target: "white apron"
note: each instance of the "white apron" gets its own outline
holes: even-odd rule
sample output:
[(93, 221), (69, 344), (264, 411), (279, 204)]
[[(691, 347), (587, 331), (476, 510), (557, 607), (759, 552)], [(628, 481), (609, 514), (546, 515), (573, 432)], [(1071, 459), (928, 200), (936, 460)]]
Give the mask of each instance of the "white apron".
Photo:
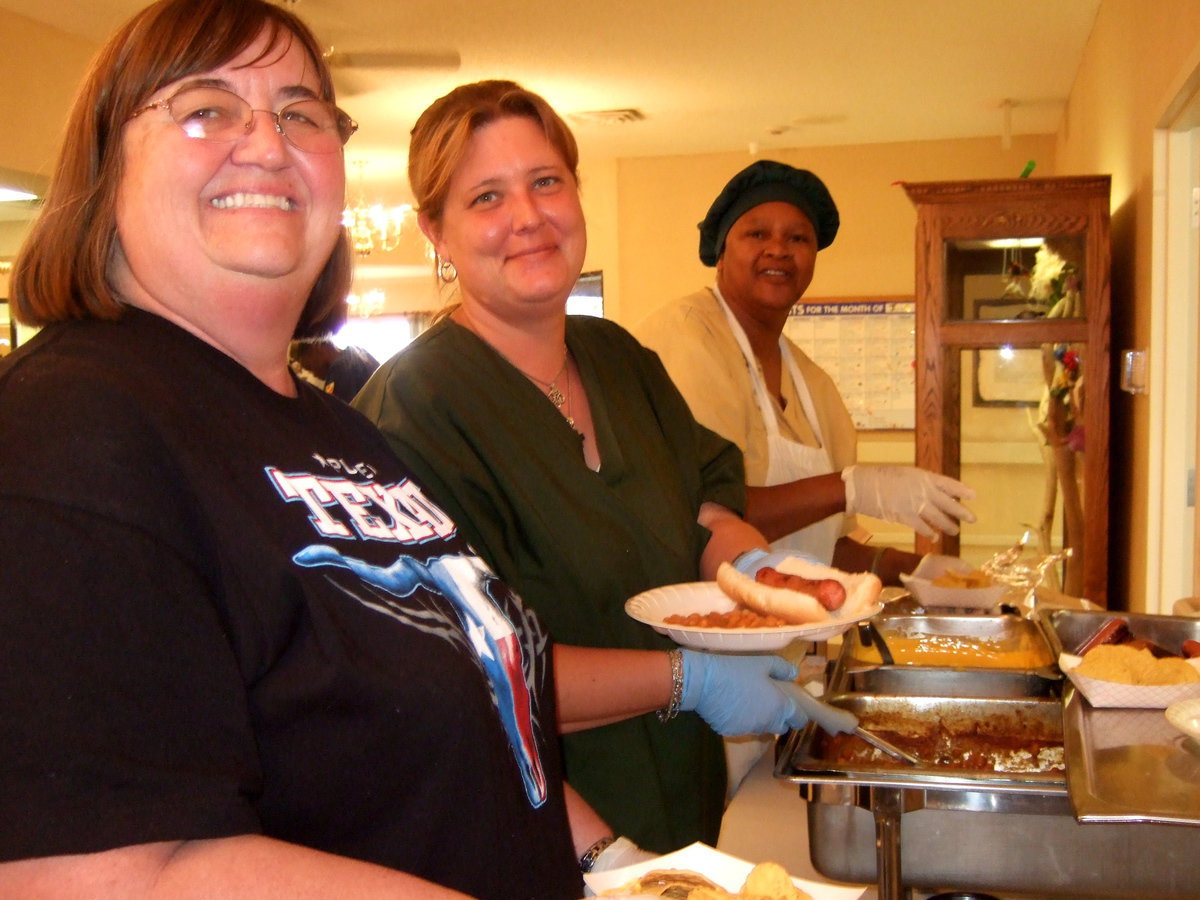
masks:
[[(764, 486), (782, 484), (808, 477), (828, 474), (835, 471), (822, 437), (810, 391), (783, 336), (779, 338), (781, 354), (804, 412), (815, 436), (819, 446), (811, 447), (781, 435), (774, 408), (759, 366), (743, 330), (717, 289), (713, 291), (744, 356), (754, 389), (755, 398), (767, 433), (768, 465)], [(836, 543), (842, 532), (843, 518), (839, 515), (832, 515), (798, 531), (780, 538), (770, 545), (777, 550), (798, 550), (826, 564), (831, 564)]]
[[(834, 472), (829, 455), (823, 446), (813, 447), (782, 437), (775, 412), (757, 362), (744, 331), (715, 286), (713, 291), (743, 354), (753, 385), (755, 397), (767, 434), (768, 466), (764, 487)], [(771, 543), (774, 550), (797, 550), (826, 564), (831, 563), (836, 542), (841, 534), (843, 518), (839, 515), (833, 515)], [(727, 798), (731, 800), (746, 775), (775, 740), (767, 737), (746, 736), (725, 739), (726, 757), (729, 780)], [(810, 392), (781, 334), (780, 350), (804, 412), (820, 445), (824, 445)], [(807, 642), (797, 641), (778, 652), (797, 664), (810, 646)]]

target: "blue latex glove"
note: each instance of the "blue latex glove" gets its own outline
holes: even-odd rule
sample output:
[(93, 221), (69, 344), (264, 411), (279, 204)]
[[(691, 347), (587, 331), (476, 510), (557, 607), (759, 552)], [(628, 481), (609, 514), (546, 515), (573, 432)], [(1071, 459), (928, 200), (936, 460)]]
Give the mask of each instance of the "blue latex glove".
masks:
[[(805, 725), (815, 705), (830, 710), (793, 682), (799, 673), (796, 666), (781, 657), (770, 655), (743, 655), (713, 654), (683, 649), (682, 653), (683, 673), (683, 691), (680, 710), (697, 712), (717, 733), (727, 736), (770, 733), (779, 734)], [(812, 703), (797, 695), (796, 691), (806, 695)]]
[(739, 554), (732, 562), (733, 566), (741, 573), (753, 578), (760, 568), (767, 567), (776, 568), (784, 561), (790, 558), (802, 559), (818, 565), (824, 565), (820, 561), (809, 555), (795, 551), (768, 551), (759, 548), (755, 548)]

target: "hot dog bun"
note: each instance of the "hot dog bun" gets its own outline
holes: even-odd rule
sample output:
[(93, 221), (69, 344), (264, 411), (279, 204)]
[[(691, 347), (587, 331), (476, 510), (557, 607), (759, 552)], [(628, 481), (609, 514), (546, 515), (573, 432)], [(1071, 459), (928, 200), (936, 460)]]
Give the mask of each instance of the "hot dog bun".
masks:
[(779, 571), (813, 580), (832, 579), (841, 583), (846, 589), (846, 600), (840, 609), (830, 614), (815, 597), (802, 592), (760, 584), (751, 576), (745, 575), (728, 563), (721, 563), (715, 579), (723, 592), (733, 600), (763, 615), (775, 615), (795, 624), (812, 624), (838, 619), (848, 620), (856, 618), (870, 608), (878, 599), (882, 586), (878, 577), (870, 573), (848, 573), (795, 557), (791, 557), (775, 566)]

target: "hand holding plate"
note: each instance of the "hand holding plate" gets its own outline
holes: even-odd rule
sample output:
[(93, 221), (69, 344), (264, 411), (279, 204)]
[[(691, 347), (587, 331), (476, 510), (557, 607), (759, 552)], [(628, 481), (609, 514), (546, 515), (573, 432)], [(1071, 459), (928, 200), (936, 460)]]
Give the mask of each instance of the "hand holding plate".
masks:
[(798, 676), (797, 667), (781, 657), (770, 655), (720, 655), (684, 649), (682, 653), (683, 669), (683, 693), (679, 709), (686, 711), (695, 711), (718, 733), (727, 736), (770, 733), (781, 734), (794, 726), (798, 705), (784, 689)]

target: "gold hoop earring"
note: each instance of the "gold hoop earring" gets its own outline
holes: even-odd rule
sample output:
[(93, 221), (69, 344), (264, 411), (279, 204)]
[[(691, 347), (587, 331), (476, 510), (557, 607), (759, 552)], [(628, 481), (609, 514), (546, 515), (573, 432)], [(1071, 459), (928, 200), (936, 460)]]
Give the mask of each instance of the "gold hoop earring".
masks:
[(441, 259), (438, 264), (438, 276), (442, 282), (449, 284), (455, 281), (458, 276), (457, 270), (452, 261)]

